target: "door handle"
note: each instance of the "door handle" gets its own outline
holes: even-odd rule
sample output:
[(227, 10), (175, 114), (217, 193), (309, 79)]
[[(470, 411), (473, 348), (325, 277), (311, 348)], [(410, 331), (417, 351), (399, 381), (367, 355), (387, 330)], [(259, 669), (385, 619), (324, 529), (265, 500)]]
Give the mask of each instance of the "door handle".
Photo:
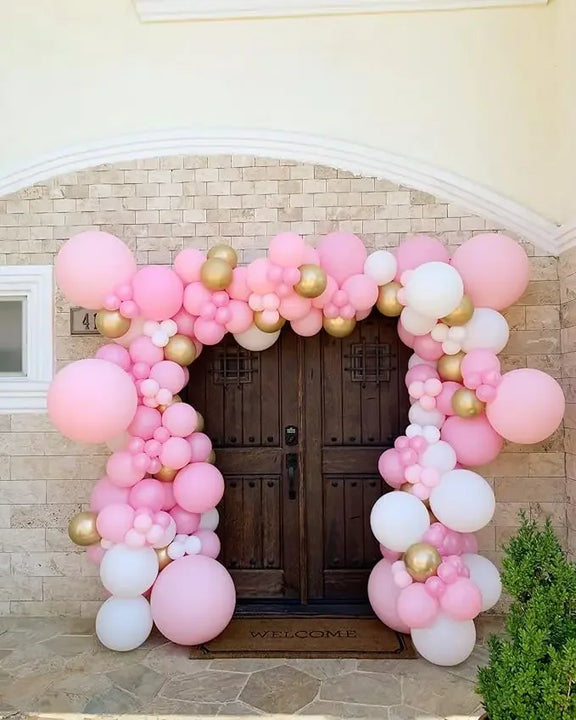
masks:
[(295, 453), (288, 453), (286, 456), (286, 467), (288, 475), (288, 492), (290, 500), (294, 500), (297, 498), (296, 479), (298, 463), (298, 455)]

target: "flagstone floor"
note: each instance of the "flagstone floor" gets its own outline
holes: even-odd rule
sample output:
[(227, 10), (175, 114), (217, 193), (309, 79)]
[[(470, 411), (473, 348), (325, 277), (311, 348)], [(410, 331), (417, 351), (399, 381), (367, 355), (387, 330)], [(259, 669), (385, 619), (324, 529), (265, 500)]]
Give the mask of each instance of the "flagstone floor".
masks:
[(93, 635), (93, 621), (78, 620), (1, 618), (0, 623), (0, 718), (44, 715), (48, 718), (62, 718), (63, 714), (130, 716), (202, 716), (215, 715), (232, 717), (298, 715), (314, 716), (320, 720), (363, 718), (377, 720), (468, 720), (480, 716), (479, 698), (473, 693), (476, 668), (485, 661), (486, 653), (480, 646), (464, 665), (449, 669), (434, 667), (421, 660), (258, 660), (244, 659), (208, 661), (187, 659), (187, 649), (173, 645), (154, 634), (144, 646), (130, 653), (113, 653), (100, 646)]

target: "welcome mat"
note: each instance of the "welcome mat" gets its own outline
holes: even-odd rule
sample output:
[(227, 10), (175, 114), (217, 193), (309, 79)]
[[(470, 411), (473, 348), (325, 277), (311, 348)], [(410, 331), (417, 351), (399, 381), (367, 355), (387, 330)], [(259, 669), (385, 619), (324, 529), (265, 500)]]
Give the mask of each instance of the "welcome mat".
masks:
[(270, 616), (265, 618), (249, 617), (234, 618), (226, 630), (217, 638), (203, 645), (192, 648), (189, 656), (193, 659), (215, 659), (245, 657), (292, 658), (347, 658), (370, 659), (411, 659), (417, 657), (410, 638), (388, 628), (375, 618), (349, 618), (317, 616), (299, 617)]

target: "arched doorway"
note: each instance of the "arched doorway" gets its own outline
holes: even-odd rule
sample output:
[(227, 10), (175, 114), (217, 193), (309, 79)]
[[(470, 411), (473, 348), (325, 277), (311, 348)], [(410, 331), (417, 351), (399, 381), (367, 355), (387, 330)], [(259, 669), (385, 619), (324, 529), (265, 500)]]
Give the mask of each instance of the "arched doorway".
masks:
[(326, 610), (327, 606), (352, 607), (367, 605), (367, 582), (370, 571), (381, 555), (370, 530), (369, 516), (372, 505), (388, 487), (377, 472), (379, 454), (392, 444), (406, 422), (409, 400), (403, 381), (409, 353), (397, 337), (396, 322), (375, 312), (359, 324), (351, 335), (341, 341), (323, 332), (312, 338), (298, 337), (288, 326), (283, 329), (279, 342), (264, 352), (254, 354), (239, 347), (230, 335), (220, 345), (204, 348), (182, 396), (206, 417), (206, 431), (214, 443), (218, 466), (225, 476), (226, 487), (221, 516), (222, 561), (234, 577), (241, 611), (260, 611)]

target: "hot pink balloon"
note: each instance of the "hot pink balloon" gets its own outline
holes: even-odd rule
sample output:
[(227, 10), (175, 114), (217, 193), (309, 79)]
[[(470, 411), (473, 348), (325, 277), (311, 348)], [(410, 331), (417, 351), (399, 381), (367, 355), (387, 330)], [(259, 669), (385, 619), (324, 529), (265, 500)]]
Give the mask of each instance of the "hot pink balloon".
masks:
[(425, 263), (432, 262), (439, 262), (450, 263), (450, 258), (449, 253), (439, 240), (425, 235), (415, 235), (403, 241), (396, 250), (397, 269), (396, 280), (399, 280), (404, 272), (408, 270), (414, 269)]
[(321, 310), (315, 308), (311, 308), (309, 313), (301, 319), (292, 321), (291, 326), (295, 333), (304, 337), (310, 337), (317, 334), (322, 329), (323, 323), (323, 316)]
[(149, 366), (151, 366), (158, 362), (162, 361), (164, 357), (164, 353), (163, 349), (153, 344), (151, 338), (145, 336), (141, 336), (132, 341), (129, 347), (129, 353), (131, 358), (134, 363), (143, 363)]
[(198, 424), (198, 415), (192, 406), (186, 403), (175, 403), (167, 408), (162, 415), (161, 420), (163, 426), (167, 428), (173, 436), (184, 438), (194, 432)]
[(200, 271), (202, 266), (206, 260), (206, 254), (195, 248), (186, 248), (178, 253), (175, 258), (173, 263), (175, 271), (185, 284), (196, 282), (200, 280)]
[(184, 307), (187, 312), (194, 316), (199, 316), (201, 313), (204, 306), (211, 301), (212, 293), (200, 282), (194, 282), (186, 286), (184, 293), (183, 302)]
[(195, 432), (187, 438), (192, 451), (191, 462), (195, 463), (200, 462), (206, 462), (212, 450), (212, 443), (210, 439), (206, 434), (199, 432)]
[(232, 618), (234, 612), (236, 599), (234, 584), (228, 571), (214, 559), (201, 555), (185, 556), (172, 562), (159, 574), (153, 587), (150, 601), (153, 620), (160, 632), (171, 641), (179, 645), (194, 646), (207, 642), (218, 636), (226, 627)]
[(132, 363), (129, 353), (124, 347), (115, 343), (111, 343), (103, 346), (98, 349), (95, 356), (96, 358), (108, 361), (120, 367), (127, 372), (130, 370)]
[(229, 332), (234, 334), (243, 333), (251, 327), (253, 320), (253, 312), (247, 303), (235, 299), (229, 301), (228, 308), (231, 314), (231, 318), (226, 324), (226, 330)]
[(188, 441), (180, 437), (172, 437), (164, 443), (160, 452), (160, 462), (167, 467), (178, 470), (186, 466), (190, 462), (192, 451)]
[(443, 611), (452, 618), (456, 620), (472, 620), (482, 611), (482, 596), (480, 590), (472, 580), (465, 578), (460, 578), (453, 583), (446, 586), (446, 588), (440, 599), (440, 604)]
[(258, 258), (248, 265), (246, 278), (246, 282), (252, 293), (263, 294), (274, 292), (276, 284), (269, 279), (269, 275), (271, 264), (269, 260), (265, 258)]
[(113, 504), (102, 509), (99, 513), (96, 522), (97, 531), (103, 539), (113, 543), (123, 543), (126, 533), (132, 528), (135, 515), (134, 509), (128, 504)]
[(415, 344), (416, 336), (408, 332), (404, 327), (401, 322), (397, 322), (397, 330), (398, 336), (405, 346), (413, 349)]
[(180, 534), (193, 534), (199, 529), (201, 518), (201, 514), (188, 512), (178, 505), (174, 505), (170, 511), (170, 514), (175, 521), (177, 532)]
[(380, 474), (383, 478), (391, 487), (398, 488), (405, 482), (404, 471), (405, 473), (405, 466), (401, 459), (399, 451), (394, 448), (390, 448), (383, 452), (380, 456), (378, 463), (378, 469)]
[(448, 416), (455, 415), (455, 412), (452, 405), (452, 398), (455, 392), (463, 387), (460, 383), (450, 381), (442, 382), (442, 389), (440, 394), (436, 398), (436, 408), (443, 414)]
[(190, 512), (203, 513), (217, 506), (224, 494), (224, 480), (219, 470), (211, 464), (199, 462), (189, 465), (178, 473), (174, 481), (174, 495), (179, 505)]
[(184, 288), (181, 278), (170, 268), (159, 265), (150, 265), (139, 270), (133, 280), (133, 297), (140, 310), (140, 314), (147, 319), (158, 321), (169, 319), (181, 309), (184, 293)]
[(120, 487), (131, 487), (141, 480), (145, 475), (145, 470), (138, 468), (134, 461), (134, 457), (130, 452), (121, 450), (114, 453), (108, 460), (106, 467), (106, 471), (110, 482)]
[(442, 344), (433, 339), (429, 333), (425, 335), (415, 337), (413, 347), (416, 354), (423, 359), (431, 361), (437, 360), (444, 354)]
[(268, 258), (273, 264), (288, 268), (297, 267), (304, 264), (306, 255), (306, 244), (303, 238), (299, 234), (288, 232), (277, 234), (272, 238), (269, 245), (268, 254)]
[(206, 345), (216, 345), (222, 340), (226, 332), (225, 327), (214, 320), (208, 320), (201, 317), (195, 321), (195, 334), (199, 341)]
[(397, 603), (398, 616), (402, 622), (411, 628), (423, 628), (430, 627), (436, 618), (439, 610), (438, 602), (435, 598), (431, 597), (425, 588), (423, 583), (413, 583), (401, 591)]
[(379, 290), (377, 283), (370, 277), (364, 274), (358, 274), (350, 277), (343, 283), (342, 288), (348, 296), (348, 301), (356, 311), (365, 311), (371, 309), (375, 304), (378, 298)]
[(56, 282), (64, 294), (72, 303), (88, 309), (101, 309), (105, 303), (105, 298), (119, 286), (129, 284), (137, 270), (134, 257), (130, 249), (117, 237), (105, 232), (91, 230), (73, 236), (63, 246), (59, 252), (55, 262)]
[(495, 400), (488, 404), (486, 410), (487, 418), (495, 431), (511, 442), (522, 444), (533, 444), (543, 441), (553, 433), (561, 424), (565, 409), (565, 399), (562, 389), (556, 380), (542, 371), (534, 369), (517, 369), (503, 375)]
[(489, 463), (496, 459), (503, 446), (503, 438), (492, 428), (485, 415), (480, 415), (474, 418), (466, 419), (455, 415), (447, 418), (441, 430), (441, 439), (449, 443), (456, 453), (458, 462), (467, 467), (475, 467)]
[(123, 433), (134, 417), (138, 400), (136, 389), (130, 376), (118, 366), (108, 361), (99, 359), (85, 359), (71, 363), (59, 371), (50, 384), (47, 401), (48, 413), (52, 422), (63, 435), (78, 442), (91, 443), (102, 443)]
[(184, 371), (182, 367), (173, 361), (163, 361), (155, 364), (151, 369), (150, 378), (158, 382), (161, 388), (167, 388), (172, 394), (177, 393), (185, 386), (186, 380)]
[(424, 382), (430, 379), (438, 379), (439, 376), (436, 370), (432, 367), (428, 365), (416, 365), (406, 372), (405, 382), (407, 388), (414, 382)]
[(163, 507), (165, 500), (164, 483), (152, 478), (145, 478), (131, 488), (129, 498), (129, 504), (135, 509), (146, 508), (154, 512), (159, 512)]
[(194, 333), (194, 325), (195, 321), (194, 318), (190, 313), (183, 309), (182, 309), (171, 318), (177, 325), (177, 330), (179, 334), (185, 335), (189, 337), (192, 337)]
[(312, 298), (312, 306), (315, 308), (322, 309), (327, 304), (331, 302), (333, 297), (338, 291), (338, 285), (335, 279), (328, 275), (327, 278), (327, 284), (326, 288), (322, 294), (316, 298)]
[(221, 550), (221, 544), (219, 539), (215, 532), (209, 530), (201, 529), (194, 533), (197, 538), (201, 541), (202, 547), (200, 554), (216, 559), (219, 555)]
[(99, 566), (103, 558), (106, 551), (100, 544), (96, 544), (87, 547), (86, 550), (88, 559), (95, 565)]
[(501, 364), (496, 354), (489, 350), (479, 349), (475, 349), (468, 352), (464, 357), (461, 364), (461, 372), (463, 377), (464, 385), (471, 389), (476, 389), (482, 382), (482, 376), (487, 374), (498, 375), (501, 369)]
[(300, 320), (309, 314), (311, 310), (311, 303), (310, 299), (301, 297), (295, 293), (291, 293), (286, 297), (284, 297), (281, 301), (279, 309), (280, 315), (287, 320), (292, 321)]
[(344, 232), (332, 232), (325, 236), (320, 243), (317, 249), (321, 265), (328, 275), (332, 276), (340, 286), (348, 278), (354, 275), (362, 274), (367, 256), (367, 252), (363, 242), (355, 234)]
[(408, 633), (410, 629), (407, 625), (400, 620), (397, 610), (397, 601), (401, 590), (396, 586), (391, 569), (391, 564), (387, 559), (382, 559), (375, 566), (370, 575), (368, 583), (368, 593), (369, 601), (377, 617), (386, 625), (392, 629), (402, 633)]
[(105, 476), (99, 480), (93, 488), (90, 499), (90, 509), (94, 512), (98, 513), (106, 506), (114, 504), (125, 504), (128, 502), (129, 488), (119, 487), (113, 483)]
[(139, 406), (136, 411), (134, 418), (127, 431), (133, 436), (148, 440), (152, 438), (156, 429), (160, 427), (162, 423), (162, 414), (156, 409), (145, 406)]
[(484, 307), (500, 310), (504, 309), (515, 303), (522, 296), (528, 285), (530, 272), (529, 259), (520, 244), (505, 235), (497, 233), (478, 234), (464, 242), (454, 253), (452, 264), (462, 277), (466, 294), (470, 297), (476, 307)]
[(247, 283), (248, 269), (245, 267), (236, 267), (233, 271), (233, 276), (231, 284), (228, 286), (227, 291), (231, 298), (242, 301), (247, 302), (251, 293), (251, 291)]

